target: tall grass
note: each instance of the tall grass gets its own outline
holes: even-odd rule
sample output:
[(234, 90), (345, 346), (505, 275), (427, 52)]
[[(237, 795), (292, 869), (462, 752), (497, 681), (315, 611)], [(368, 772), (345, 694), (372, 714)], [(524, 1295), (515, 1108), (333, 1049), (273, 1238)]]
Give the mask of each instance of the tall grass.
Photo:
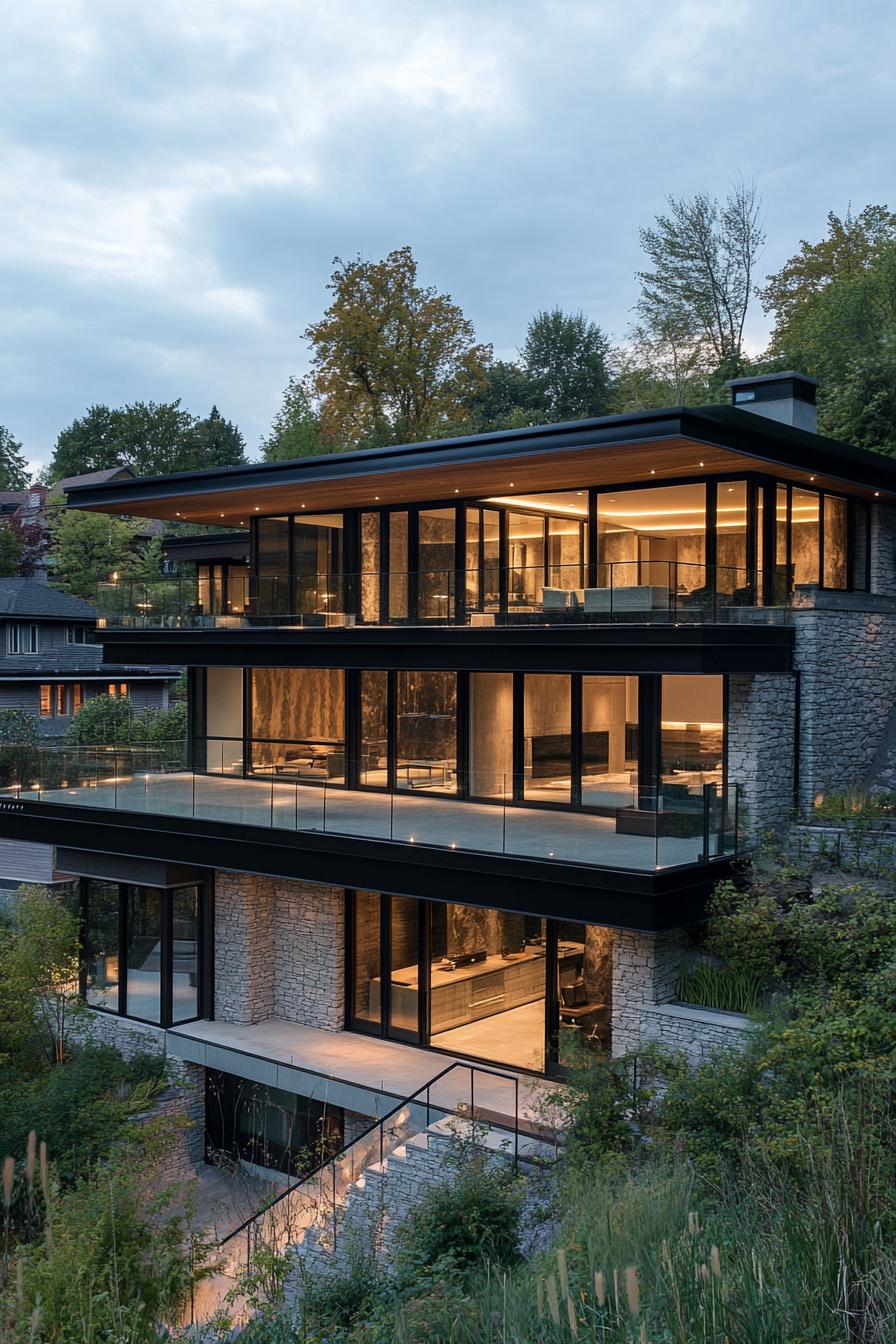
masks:
[(763, 988), (760, 978), (746, 970), (717, 967), (706, 963), (697, 963), (682, 969), (678, 979), (677, 996), (681, 1002), (733, 1012), (749, 1013), (757, 1010), (761, 1003)]

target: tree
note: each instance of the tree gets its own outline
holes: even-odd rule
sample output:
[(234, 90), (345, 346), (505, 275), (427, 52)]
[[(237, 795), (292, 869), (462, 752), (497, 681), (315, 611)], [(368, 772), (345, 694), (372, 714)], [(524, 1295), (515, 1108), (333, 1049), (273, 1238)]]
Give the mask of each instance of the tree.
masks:
[[(4, 932), (0, 944), (0, 982), (3, 986), (0, 1014), (5, 1028), (36, 1039), (40, 1051), (50, 1063), (61, 1063), (66, 1057), (67, 1028), (78, 1007), (78, 919), (42, 886), (20, 887), (16, 908), (15, 924)], [(10, 1049), (17, 1042), (6, 1042), (5, 1048)]]
[(884, 248), (896, 241), (896, 216), (886, 206), (869, 204), (855, 217), (849, 208), (843, 220), (832, 211), (827, 216), (828, 233), (818, 244), (801, 240), (799, 252), (788, 260), (778, 272), (767, 277), (767, 284), (759, 293), (765, 311), (774, 315), (775, 325), (771, 343), (771, 351), (787, 349), (789, 326), (805, 307), (835, 281), (850, 281), (872, 266)]
[(245, 439), (235, 424), (224, 419), (214, 404), (207, 418), (196, 421), (186, 439), (189, 447), (178, 470), (240, 465), (245, 462)]
[(22, 552), (22, 546), (9, 524), (0, 524), (0, 577), (12, 577), (18, 575)]
[(780, 366), (797, 368), (819, 379), (818, 405), (819, 429), (867, 448), (896, 455), (896, 393), (893, 386), (896, 361), (896, 218), (882, 206), (868, 206), (856, 218), (829, 216), (827, 237), (817, 244), (802, 243), (800, 252), (769, 278), (762, 300), (776, 321), (768, 355)]
[(471, 401), (483, 387), (492, 349), (476, 343), (473, 325), (447, 295), (417, 285), (417, 265), (407, 245), (378, 262), (334, 260), (335, 269), (328, 287), (334, 298), (322, 319), (305, 330), (312, 350), (312, 367), (307, 389), (320, 401), (321, 430), (325, 441), (342, 446), (363, 446), (417, 440), (449, 432), (452, 426), (466, 419)]
[(261, 440), (263, 456), (268, 461), (287, 460), (330, 452), (331, 448), (322, 438), (319, 420), (304, 382), (293, 375), (284, 391), (282, 405), (274, 419), (269, 434)]
[(47, 534), (41, 522), (34, 518), (27, 520), (19, 509), (9, 519), (9, 527), (19, 548), (18, 574), (22, 577), (31, 577), (43, 567), (48, 548)]
[(766, 241), (755, 184), (740, 180), (733, 187), (723, 203), (704, 192), (688, 198), (667, 197), (669, 212), (656, 217), (655, 227), (641, 230), (640, 240), (651, 267), (637, 274), (642, 291), (636, 307), (641, 329), (655, 341), (686, 340), (690, 347), (690, 360), (724, 372), (725, 377), (736, 376), (742, 367), (744, 326), (753, 290), (755, 265)]
[(47, 474), (51, 482), (95, 471), (105, 470), (124, 465), (124, 460), (119, 442), (120, 412), (101, 404), (94, 404), (85, 414), (59, 433)]
[(8, 428), (0, 424), (0, 490), (23, 491), (28, 487), (30, 476), (28, 464), (23, 452), (22, 444), (14, 439)]
[(94, 471), (129, 466), (140, 476), (160, 475), (202, 467), (237, 465), (245, 460), (244, 441), (237, 427), (224, 419), (215, 406), (204, 420), (197, 419), (184, 409), (178, 399), (170, 403), (136, 402), (115, 410), (97, 404), (58, 435), (48, 474), (53, 481)]
[(128, 560), (137, 525), (110, 516), (71, 509), (58, 508), (51, 515), (52, 555), (53, 564), (51, 578), (54, 586), (86, 600), (96, 600), (98, 584), (108, 581), (111, 573), (124, 569)]
[(530, 322), (522, 352), (522, 368), (536, 394), (536, 404), (548, 421), (572, 420), (605, 414), (609, 408), (611, 380), (608, 366), (611, 345), (600, 327), (587, 319), (582, 312), (565, 313), (558, 306), (552, 310), (539, 312)]

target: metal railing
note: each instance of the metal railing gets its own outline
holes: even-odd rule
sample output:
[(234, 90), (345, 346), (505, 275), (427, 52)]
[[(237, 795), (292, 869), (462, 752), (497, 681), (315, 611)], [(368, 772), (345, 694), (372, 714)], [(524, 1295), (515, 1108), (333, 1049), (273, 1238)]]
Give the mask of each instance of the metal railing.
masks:
[(459, 780), (452, 759), (399, 761), (391, 787), (374, 787), (373, 770), (362, 772), (360, 788), (346, 788), (346, 759), (340, 743), (328, 746), (270, 741), (250, 742), (246, 761), (244, 739), (200, 738), (190, 744), (192, 764), (187, 766), (183, 742), (142, 748), (0, 746), (0, 798), (142, 814), (165, 815), (304, 833), (313, 832), (466, 852), (498, 854), (569, 864), (642, 871), (701, 863), (736, 854), (741, 845), (738, 788), (697, 769), (672, 772), (658, 788), (643, 788), (625, 772), (618, 775), (595, 774), (582, 779), (574, 808), (570, 776), (501, 773), (496, 770), (470, 770)]
[(471, 570), (453, 568), (409, 571), (303, 574), (295, 577), (252, 575), (248, 603), (221, 609), (200, 601), (196, 578), (163, 578), (150, 582), (124, 581), (99, 585), (97, 596), (101, 628), (182, 629), (276, 627), (294, 628), (351, 626), (356, 624), (471, 625), (668, 623), (679, 624), (782, 622), (786, 619), (786, 594), (779, 606), (761, 606), (762, 575), (747, 569), (687, 562), (650, 560), (598, 563), (590, 584), (585, 565), (490, 566)]
[[(261, 1248), (282, 1254), (291, 1246), (300, 1245), (311, 1232), (329, 1249), (335, 1249), (339, 1243), (347, 1197), (354, 1184), (375, 1164), (381, 1165), (395, 1150), (439, 1121), (455, 1121), (460, 1139), (476, 1143), (477, 1125), (507, 1133), (504, 1151), (516, 1170), (525, 1153), (526, 1139), (521, 1137), (518, 1075), (470, 1064), (450, 1063), (430, 1080), (395, 1105), (360, 1134), (292, 1183), (268, 1204), (231, 1231), (218, 1245), (224, 1257), (219, 1272), (234, 1285), (232, 1295), (239, 1296), (239, 1284), (251, 1269), (256, 1252)], [(480, 1104), (477, 1109), (477, 1076)], [(556, 1133), (552, 1137), (556, 1157)]]

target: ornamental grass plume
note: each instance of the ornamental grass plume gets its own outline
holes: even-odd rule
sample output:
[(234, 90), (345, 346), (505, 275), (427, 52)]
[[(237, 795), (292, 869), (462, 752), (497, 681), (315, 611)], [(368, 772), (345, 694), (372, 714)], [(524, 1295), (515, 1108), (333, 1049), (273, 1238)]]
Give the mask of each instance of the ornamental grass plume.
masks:
[(636, 1319), (640, 1316), (640, 1291), (637, 1273), (635, 1266), (628, 1266), (624, 1272), (628, 1310), (631, 1316)]
[(3, 1199), (5, 1212), (8, 1216), (11, 1206), (15, 1172), (15, 1160), (12, 1156), (8, 1156), (4, 1159), (3, 1166), (2, 1180), (3, 1188)]
[(35, 1167), (36, 1147), (37, 1138), (36, 1131), (32, 1129), (28, 1132), (26, 1148), (25, 1174), (29, 1192), (30, 1194), (32, 1187)]
[(603, 1270), (599, 1270), (594, 1272), (594, 1284), (596, 1300), (599, 1308), (603, 1310), (606, 1304), (607, 1294), (606, 1278)]

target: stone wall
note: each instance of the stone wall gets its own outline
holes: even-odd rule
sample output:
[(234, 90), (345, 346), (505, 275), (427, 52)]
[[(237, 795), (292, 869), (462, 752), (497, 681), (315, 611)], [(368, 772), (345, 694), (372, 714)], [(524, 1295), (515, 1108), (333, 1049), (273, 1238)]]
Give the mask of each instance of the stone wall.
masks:
[(165, 1054), (165, 1030), (160, 1027), (119, 1017), (111, 1013), (88, 1010), (73, 1026), (73, 1032), (79, 1038), (113, 1046), (124, 1058), (129, 1060), (139, 1053)]
[(896, 508), (879, 504), (873, 504), (871, 514), (870, 557), (871, 563), (871, 593), (896, 596)]
[(795, 748), (796, 680), (791, 675), (730, 675), (728, 683), (728, 776), (730, 784), (738, 784), (739, 819), (742, 830), (751, 840), (787, 824), (793, 805)]
[(215, 884), (215, 1013), (217, 1020), (253, 1024), (274, 1016), (305, 1025), (330, 1030), (341, 1030), (344, 1024), (344, 979), (345, 969), (344, 893), (342, 888), (253, 875), (218, 872)]
[(812, 592), (799, 595), (803, 605), (791, 613), (796, 632), (795, 664), (800, 676), (800, 806), (808, 808), (817, 792), (844, 790), (855, 784), (896, 786), (896, 599), (857, 593)]
[(654, 1042), (669, 1050), (682, 1052), (691, 1066), (696, 1067), (706, 1062), (717, 1050), (742, 1047), (752, 1024), (744, 1015), (675, 1003), (665, 1003), (641, 1008), (640, 1037), (641, 1043)]
[(679, 970), (687, 942), (687, 935), (683, 929), (654, 934), (617, 929), (613, 941), (612, 1002), (612, 1050), (615, 1057), (637, 1049), (642, 1039), (642, 1011), (659, 1003), (667, 1003), (675, 998)]

